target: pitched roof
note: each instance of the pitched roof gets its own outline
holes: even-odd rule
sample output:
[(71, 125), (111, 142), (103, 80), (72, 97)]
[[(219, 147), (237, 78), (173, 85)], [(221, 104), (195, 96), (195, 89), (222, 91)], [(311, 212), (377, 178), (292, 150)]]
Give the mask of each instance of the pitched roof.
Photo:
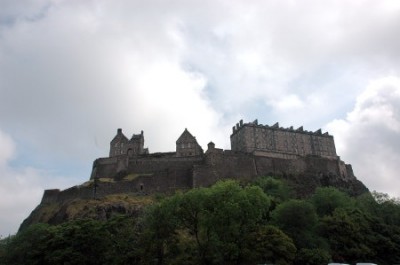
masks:
[(117, 131), (117, 135), (113, 138), (111, 142), (113, 143), (114, 142), (118, 142), (122, 140), (123, 141), (128, 141), (128, 138), (122, 133), (122, 129), (118, 129)]
[(187, 130), (187, 129), (186, 127), (184, 131), (181, 135), (176, 142), (178, 142), (176, 143), (180, 142), (190, 139), (192, 140), (193, 139), (197, 142), (195, 137)]

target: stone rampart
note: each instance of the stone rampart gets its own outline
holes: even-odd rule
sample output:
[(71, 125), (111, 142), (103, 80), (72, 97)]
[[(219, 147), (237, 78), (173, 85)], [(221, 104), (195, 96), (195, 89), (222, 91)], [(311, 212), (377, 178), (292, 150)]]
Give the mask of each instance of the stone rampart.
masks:
[[(209, 186), (220, 180), (226, 179), (251, 180), (258, 176), (280, 176), (293, 179), (298, 183), (305, 185), (309, 182), (311, 190), (318, 183), (322, 185), (337, 185), (345, 186), (344, 183), (354, 183), (354, 190), (363, 190), (363, 185), (358, 183), (353, 173), (351, 166), (344, 163), (336, 153), (333, 137), (327, 133), (306, 131), (301, 127), (297, 129), (289, 128), (281, 128), (278, 123), (271, 126), (258, 124), (257, 120), (252, 123), (244, 124), (242, 120), (234, 127), (231, 137), (232, 150), (224, 150), (216, 148), (214, 143), (210, 142), (207, 150), (204, 154), (196, 139), (186, 129), (177, 142), (177, 151), (173, 152), (149, 154), (143, 147), (143, 133), (132, 137), (140, 140), (140, 149), (128, 145), (129, 140), (122, 134), (122, 130), (118, 129), (117, 136), (110, 142), (110, 157), (96, 159), (93, 164), (93, 168), (89, 182), (84, 185), (72, 187), (63, 191), (55, 190), (45, 190), (41, 203), (60, 202), (77, 198), (94, 198), (94, 182), (97, 182), (96, 197), (103, 197), (111, 194), (126, 193), (144, 194), (151, 193), (168, 193), (178, 190)], [(129, 153), (130, 146), (134, 149)]]
[[(125, 193), (140, 194), (169, 193), (179, 190), (185, 190), (198, 187), (208, 187), (220, 180), (233, 179), (249, 181), (259, 176), (279, 176), (292, 179), (309, 189), (315, 188), (318, 183), (322, 185), (338, 185), (342, 187), (350, 183), (354, 184), (355, 190), (360, 191), (366, 190), (364, 186), (358, 183), (352, 172), (351, 166), (338, 159), (331, 159), (315, 156), (297, 157), (293, 159), (261, 156), (245, 153), (218, 150), (214, 152), (207, 152), (204, 157), (180, 158), (166, 156), (156, 157), (144, 157), (131, 160), (123, 178), (119, 181), (115, 179), (109, 182), (103, 182), (100, 178), (97, 182), (96, 197), (100, 198), (112, 194)], [(63, 191), (55, 190), (46, 190), (41, 203), (61, 202), (78, 198), (85, 199), (93, 198), (94, 194), (94, 179), (84, 185), (72, 187)], [(104, 166), (109, 166), (109, 161), (105, 160)]]

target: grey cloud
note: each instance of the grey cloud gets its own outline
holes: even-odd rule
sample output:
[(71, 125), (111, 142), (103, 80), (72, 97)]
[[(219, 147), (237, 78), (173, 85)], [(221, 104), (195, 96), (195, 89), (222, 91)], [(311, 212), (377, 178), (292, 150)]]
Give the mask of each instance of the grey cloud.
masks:
[[(230, 127), (240, 119), (258, 119), (264, 123), (280, 122), (285, 126), (303, 126), (313, 131), (334, 118), (341, 118), (352, 110), (356, 95), (365, 87), (368, 81), (390, 73), (396, 75), (399, 70), (398, 50), (399, 6), (395, 1), (357, 1), (349, 3), (309, 0), (299, 3), (292, 1), (129, 1), (125, 0), (105, 1), (7, 1), (1, 3), (0, 18), (0, 128), (12, 135), (17, 147), (16, 160), (26, 157), (40, 157), (40, 166), (45, 165), (47, 160), (54, 162), (53, 166), (62, 165), (62, 170), (86, 163), (89, 171), (93, 158), (107, 155), (109, 144), (117, 128), (122, 127), (127, 136), (145, 130), (145, 144), (153, 152), (174, 150), (177, 138), (186, 126), (204, 148), (211, 139), (220, 147), (229, 148)], [(79, 176), (82, 181), (87, 179), (88, 172)]]
[(0, 205), (0, 212), (2, 217), (0, 220), (0, 238), (7, 236), (16, 232), (20, 224), (28, 215), (40, 201), (44, 189), (56, 187), (63, 188), (77, 184), (77, 178), (66, 178), (61, 176), (57, 176), (46, 171), (30, 167), (26, 167), (21, 169), (16, 169), (12, 167), (12, 162), (16, 159), (17, 155), (16, 144), (12, 137), (4, 132), (0, 129), (0, 192), (1, 196)]
[(370, 189), (384, 192), (388, 192), (393, 196), (400, 196), (400, 192), (398, 189), (400, 182), (398, 178), (398, 162), (400, 158), (400, 108), (400, 79), (397, 77), (388, 77), (379, 79), (373, 81), (360, 95), (354, 108), (347, 116), (345, 120), (336, 120), (330, 123), (327, 127), (330, 132), (334, 134), (338, 147), (338, 152), (347, 163), (352, 163), (356, 174)]

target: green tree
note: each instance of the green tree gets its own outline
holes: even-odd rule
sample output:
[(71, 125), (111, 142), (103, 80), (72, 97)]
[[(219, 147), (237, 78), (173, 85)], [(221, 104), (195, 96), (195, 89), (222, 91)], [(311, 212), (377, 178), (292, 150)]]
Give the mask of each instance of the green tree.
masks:
[(50, 227), (49, 230), (51, 231), (52, 237), (47, 242), (47, 250), (46, 261), (50, 264), (83, 264), (87, 265), (94, 264), (102, 264), (105, 259), (108, 248), (111, 244), (109, 235), (105, 229), (103, 229), (103, 223), (99, 221), (88, 219), (84, 219), (80, 220), (75, 220), (56, 226)]
[(291, 200), (278, 205), (277, 207), (272, 213), (272, 223), (276, 225), (292, 238), (298, 247), (303, 248), (311, 248), (316, 247), (317, 241), (315, 228), (318, 220), (317, 215), (313, 206), (313, 205), (305, 201), (297, 200)]
[(291, 198), (292, 192), (290, 188), (285, 181), (281, 179), (277, 179), (269, 176), (263, 176), (258, 178), (254, 181), (254, 185), (259, 186), (265, 193), (271, 197), (272, 201), (272, 205), (271, 206), (273, 210), (276, 206), (276, 205), (288, 200)]
[(138, 253), (142, 258), (141, 263), (146, 264), (167, 264), (169, 259), (174, 257), (177, 254), (175, 253), (177, 241), (177, 236), (176, 232), (178, 225), (176, 215), (176, 204), (178, 197), (174, 196), (174, 197), (163, 199), (162, 201), (147, 208), (143, 218), (140, 221), (139, 225), (143, 231), (140, 235), (139, 243), (141, 247)]
[(51, 231), (49, 225), (45, 224), (35, 224), (20, 232), (8, 240), (10, 241), (6, 243), (5, 248), (4, 264), (11, 264), (15, 265), (24, 264), (51, 264), (46, 261), (46, 256), (49, 252), (48, 248), (48, 244), (49, 239), (53, 236)]
[(218, 249), (221, 255), (224, 263), (240, 264), (244, 258), (243, 253), (246, 247), (245, 243), (243, 239), (247, 235), (261, 222), (263, 217), (268, 210), (270, 205), (270, 200), (260, 188), (255, 186), (249, 186), (242, 188), (236, 181), (224, 181), (216, 184), (210, 188), (210, 194), (206, 203), (206, 210), (208, 218), (208, 226), (211, 227), (212, 235), (218, 239)]
[(207, 264), (211, 262), (209, 253), (215, 243), (215, 238), (211, 236), (213, 227), (209, 219), (209, 214), (207, 210), (208, 197), (210, 196), (210, 189), (204, 188), (197, 189), (193, 189), (178, 197), (178, 204), (177, 213), (181, 226), (189, 232), (189, 235), (193, 235), (193, 242), (195, 242), (195, 248), (190, 251), (197, 256), (202, 263)]
[(358, 209), (347, 209), (339, 208), (334, 211), (332, 215), (323, 217), (321, 221), (322, 234), (328, 239), (334, 260), (337, 261), (356, 262), (360, 260), (369, 260), (374, 258), (376, 254), (374, 250), (373, 243), (374, 233), (370, 226), (371, 223), (368, 216)]
[(318, 248), (314, 249), (305, 249), (303, 248), (297, 252), (296, 257), (295, 264), (302, 265), (316, 265), (327, 264), (330, 262), (331, 258), (330, 253), (326, 250)]
[(256, 230), (249, 234), (246, 240), (248, 240), (248, 247), (245, 253), (247, 260), (253, 264), (258, 264), (271, 263), (280, 265), (284, 265), (291, 264), (295, 257), (296, 252), (296, 248), (293, 242), (293, 240), (278, 228), (274, 226), (268, 225), (261, 225), (257, 226)]
[[(197, 255), (199, 263), (204, 264), (224, 263), (225, 264), (240, 264), (245, 257), (243, 255), (247, 247), (247, 242), (243, 239), (256, 228), (257, 225), (262, 221), (265, 214), (269, 207), (269, 199), (266, 195), (259, 187), (253, 186), (241, 187), (238, 182), (229, 180), (217, 183), (209, 188), (194, 189), (184, 194), (179, 195), (177, 215), (183, 232), (185, 242), (190, 242), (191, 252)], [(192, 240), (188, 240), (187, 236), (192, 236)]]
[(387, 194), (374, 191), (372, 194), (373, 197), (378, 204), (376, 208), (376, 215), (382, 218), (386, 224), (400, 226), (400, 202), (398, 198), (393, 198), (391, 197)]
[(312, 202), (316, 210), (317, 214), (321, 217), (327, 215), (331, 215), (336, 208), (343, 207), (350, 204), (351, 199), (348, 195), (332, 187), (318, 187), (315, 192), (311, 199), (311, 203)]
[(122, 265), (123, 264), (137, 264), (141, 259), (140, 246), (139, 242), (140, 234), (139, 227), (137, 223), (135, 218), (125, 215), (117, 215), (106, 221), (103, 225), (103, 229), (107, 232), (108, 236), (106, 240), (110, 243), (106, 250), (104, 264)]

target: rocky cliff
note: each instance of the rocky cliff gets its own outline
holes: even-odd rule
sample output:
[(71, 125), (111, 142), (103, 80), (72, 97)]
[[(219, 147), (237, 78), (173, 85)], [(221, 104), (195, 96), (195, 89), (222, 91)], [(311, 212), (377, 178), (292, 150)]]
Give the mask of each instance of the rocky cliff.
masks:
[(97, 199), (79, 199), (79, 198), (62, 202), (43, 202), (36, 207), (28, 217), (23, 222), (20, 227), (20, 231), (31, 225), (37, 223), (46, 223), (55, 225), (71, 220), (88, 218), (98, 220), (107, 220), (115, 215), (121, 214), (134, 217), (138, 217), (145, 207), (153, 202), (153, 198), (149, 196), (142, 196), (118, 194), (119, 195), (112, 195)]

